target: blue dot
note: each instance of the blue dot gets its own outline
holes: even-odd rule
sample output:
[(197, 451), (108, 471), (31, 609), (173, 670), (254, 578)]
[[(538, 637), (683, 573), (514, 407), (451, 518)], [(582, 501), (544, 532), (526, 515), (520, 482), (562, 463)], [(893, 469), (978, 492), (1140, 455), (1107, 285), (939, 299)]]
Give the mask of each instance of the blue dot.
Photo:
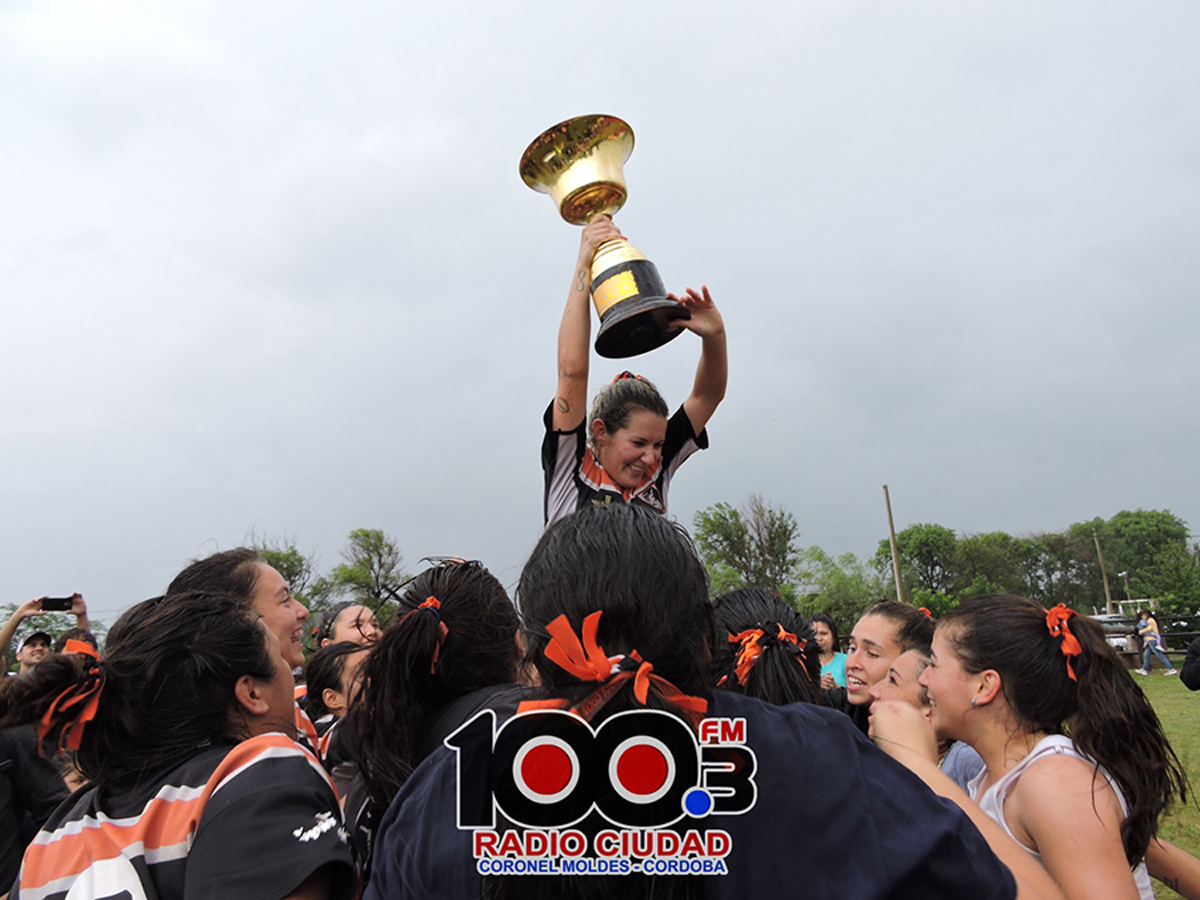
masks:
[(712, 808), (713, 802), (707, 791), (701, 788), (694, 788), (684, 795), (684, 808), (687, 814), (695, 818), (706, 816)]

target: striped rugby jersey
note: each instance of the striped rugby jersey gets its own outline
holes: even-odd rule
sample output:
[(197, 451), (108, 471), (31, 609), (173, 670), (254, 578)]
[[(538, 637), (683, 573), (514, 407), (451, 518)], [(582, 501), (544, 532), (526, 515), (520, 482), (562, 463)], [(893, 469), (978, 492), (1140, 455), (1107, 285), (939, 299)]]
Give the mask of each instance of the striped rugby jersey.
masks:
[(667, 495), (670, 481), (678, 467), (697, 450), (708, 449), (708, 439), (706, 429), (696, 436), (683, 406), (669, 419), (661, 458), (657, 469), (646, 474), (635, 488), (625, 491), (609, 477), (586, 444), (586, 418), (575, 430), (564, 432), (552, 430), (553, 403), (544, 414), (545, 436), (542, 447), (542, 464), (544, 475), (544, 518), (547, 527), (575, 512), (589, 502), (623, 502), (643, 505), (663, 514), (667, 511)]
[(178, 898), (228, 898), (274, 900), (291, 892), (322, 865), (332, 864), (333, 897), (348, 898), (354, 891), (353, 860), (331, 782), (313, 755), (282, 734), (263, 734), (238, 744), (205, 747), (158, 778), (100, 799), (96, 788), (84, 789), (57, 809), (27, 849), (12, 900), (64, 900), (82, 897), (109, 900), (174, 900)]

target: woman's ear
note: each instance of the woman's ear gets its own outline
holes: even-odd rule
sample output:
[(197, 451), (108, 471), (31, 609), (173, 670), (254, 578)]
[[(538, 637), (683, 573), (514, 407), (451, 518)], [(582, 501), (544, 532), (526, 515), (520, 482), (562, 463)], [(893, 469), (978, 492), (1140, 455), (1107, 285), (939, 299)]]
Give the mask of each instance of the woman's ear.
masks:
[(325, 688), (322, 693), (322, 702), (327, 709), (336, 716), (341, 716), (346, 710), (346, 700), (345, 695), (333, 688)]
[(1000, 692), (1002, 687), (1000, 675), (996, 670), (988, 669), (979, 674), (980, 684), (974, 699), (977, 706), (983, 706), (992, 702)]
[(607, 429), (605, 424), (601, 419), (597, 418), (591, 424), (594, 440), (598, 448), (607, 438)]
[(264, 689), (265, 682), (250, 675), (242, 675), (235, 684), (235, 695), (239, 705), (246, 714), (255, 717), (265, 716), (269, 711), (270, 705), (265, 696)]

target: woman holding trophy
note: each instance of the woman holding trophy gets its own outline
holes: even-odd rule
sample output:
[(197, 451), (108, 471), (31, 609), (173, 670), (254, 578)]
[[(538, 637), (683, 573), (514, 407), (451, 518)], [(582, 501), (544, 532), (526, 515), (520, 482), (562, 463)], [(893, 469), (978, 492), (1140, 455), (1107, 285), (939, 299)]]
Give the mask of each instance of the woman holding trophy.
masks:
[(726, 340), (723, 320), (706, 287), (667, 298), (678, 305), (679, 316), (669, 327), (677, 333), (685, 328), (701, 338), (701, 353), (692, 390), (676, 414), (668, 416), (668, 407), (656, 388), (642, 377), (624, 371), (596, 395), (589, 416), (587, 409), (591, 327), (589, 301), (594, 257), (603, 243), (624, 239), (609, 215), (599, 214), (585, 226), (558, 337), (557, 351), (558, 391), (544, 418), (546, 433), (541, 454), (545, 479), (544, 515), (547, 527), (590, 502), (623, 502), (644, 505), (666, 514), (669, 483), (677, 468), (696, 450), (707, 448), (706, 424), (725, 395), (727, 376)]

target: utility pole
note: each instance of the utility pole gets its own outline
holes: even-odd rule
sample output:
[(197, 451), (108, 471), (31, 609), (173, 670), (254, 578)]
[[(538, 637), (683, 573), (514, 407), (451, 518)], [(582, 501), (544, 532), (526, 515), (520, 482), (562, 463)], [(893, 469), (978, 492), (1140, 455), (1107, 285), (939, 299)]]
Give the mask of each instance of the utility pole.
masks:
[(1093, 535), (1104, 585), (1106, 600), (1106, 611), (1109, 615), (1114, 613), (1113, 602), (1109, 582), (1096, 528), (1092, 528)]
[(898, 601), (902, 603), (906, 602), (903, 591), (897, 544), (888, 488), (886, 483), (883, 488), (888, 521), (890, 545), (893, 563), (895, 587)]

